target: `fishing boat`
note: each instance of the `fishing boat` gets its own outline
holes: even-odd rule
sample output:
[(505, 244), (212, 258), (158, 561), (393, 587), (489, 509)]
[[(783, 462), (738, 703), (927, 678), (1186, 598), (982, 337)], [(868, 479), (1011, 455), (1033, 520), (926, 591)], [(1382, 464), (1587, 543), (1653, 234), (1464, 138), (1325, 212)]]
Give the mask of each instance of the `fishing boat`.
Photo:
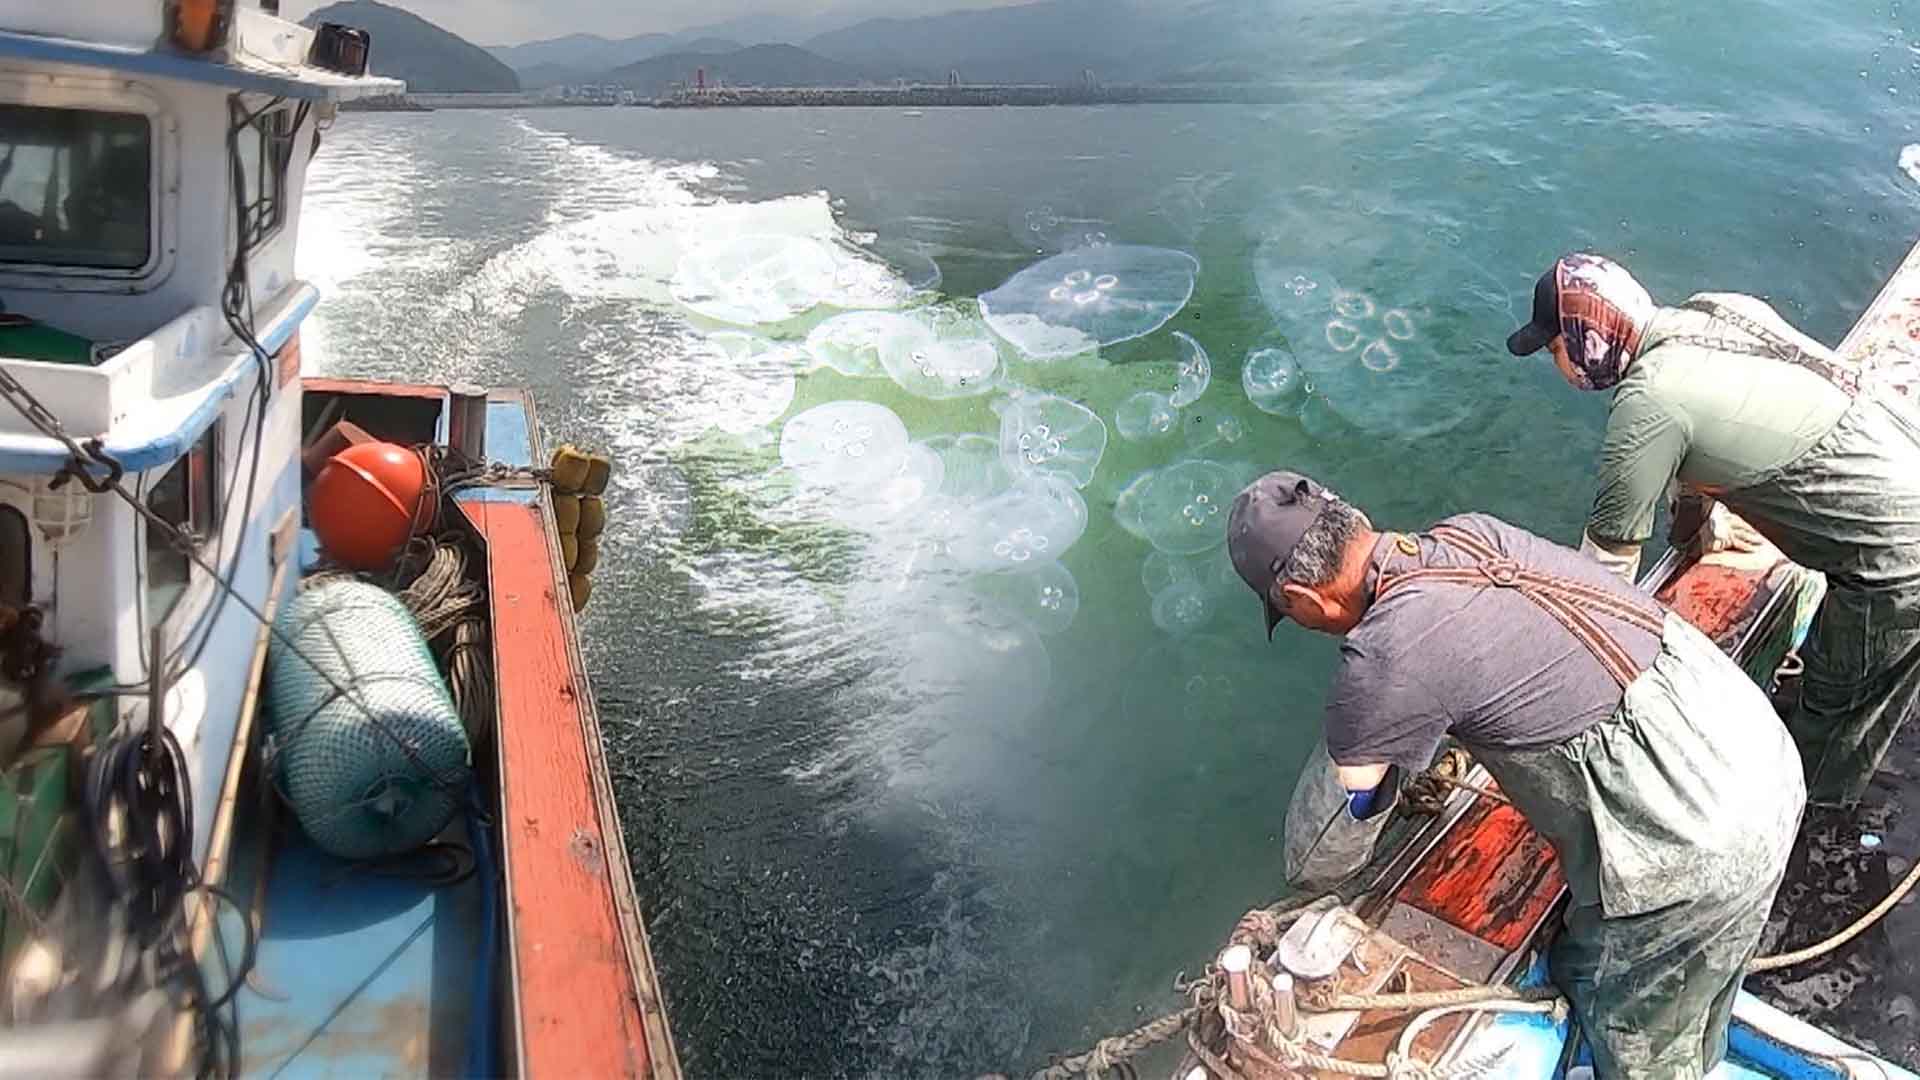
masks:
[[(1097, 1070), (1157, 1041), (1184, 1033), (1188, 1047), (1173, 1074), (1179, 1080), (1273, 1080), (1280, 1077), (1557, 1077), (1591, 1075), (1591, 1056), (1548, 980), (1545, 959), (1568, 894), (1552, 848), (1502, 796), (1489, 772), (1462, 756), (1444, 758), (1422, 809), (1351, 886), (1337, 893), (1250, 911), (1203, 978), (1190, 985), (1191, 1007), (1055, 1066), (1046, 1076)], [(1640, 586), (1705, 632), (1761, 685), (1770, 688), (1806, 635), (1824, 593), (1824, 579), (1768, 549), (1704, 557), (1672, 549), (1645, 574)], [(1715, 1077), (1911, 1077), (1915, 1075), (1743, 990), (1734, 1004), (1727, 1054)], [(1838, 350), (1910, 396), (1920, 361), (1920, 246), (1915, 246)], [(1889, 912), (1920, 877), (1914, 869), (1882, 900), (1839, 932), (1807, 946), (1759, 959), (1750, 971), (1778, 971), (1808, 964), (1847, 946)]]
[(0, 1077), (143, 1075), (676, 1077), (679, 1071), (627, 862), (574, 618), (589, 593), (609, 461), (563, 447), (549, 456), (525, 391), (312, 378), (302, 370), (300, 328), (321, 297), (294, 272), (305, 176), (342, 102), (400, 93), (401, 83), (369, 74), (370, 39), (348, 26), (307, 28), (279, 18), (275, 0), (67, 0), (6, 6), (0, 26), (0, 572)]

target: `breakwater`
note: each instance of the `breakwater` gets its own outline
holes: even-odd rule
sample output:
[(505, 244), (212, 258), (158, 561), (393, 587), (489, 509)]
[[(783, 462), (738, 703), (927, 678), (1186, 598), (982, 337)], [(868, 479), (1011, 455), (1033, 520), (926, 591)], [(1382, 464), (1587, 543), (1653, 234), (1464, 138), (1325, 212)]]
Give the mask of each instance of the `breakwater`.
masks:
[(1139, 85), (949, 85), (930, 86), (791, 88), (733, 87), (687, 88), (650, 103), (659, 108), (788, 107), (988, 107), (1070, 105), (1199, 103), (1278, 104), (1291, 100), (1283, 87), (1253, 84)]

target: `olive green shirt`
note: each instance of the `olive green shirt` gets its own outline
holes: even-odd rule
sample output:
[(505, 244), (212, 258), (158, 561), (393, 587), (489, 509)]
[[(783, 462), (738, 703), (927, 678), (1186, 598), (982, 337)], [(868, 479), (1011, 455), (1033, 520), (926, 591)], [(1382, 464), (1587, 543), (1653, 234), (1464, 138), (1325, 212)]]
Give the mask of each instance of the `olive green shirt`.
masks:
[[(1651, 321), (1638, 354), (1615, 391), (1600, 459), (1598, 489), (1586, 532), (1596, 541), (1618, 545), (1643, 543), (1651, 536), (1657, 511), (1675, 479), (1685, 489), (1712, 495), (1755, 484), (1798, 458), (1830, 430), (1849, 406), (1851, 398), (1815, 372), (1785, 361), (1668, 339), (1683, 336), (1748, 343), (1748, 334), (1703, 312), (1662, 307)], [(1830, 356), (1832, 351), (1793, 329), (1764, 301), (1738, 294), (1704, 293), (1696, 298), (1712, 300), (1773, 329), (1809, 351)]]

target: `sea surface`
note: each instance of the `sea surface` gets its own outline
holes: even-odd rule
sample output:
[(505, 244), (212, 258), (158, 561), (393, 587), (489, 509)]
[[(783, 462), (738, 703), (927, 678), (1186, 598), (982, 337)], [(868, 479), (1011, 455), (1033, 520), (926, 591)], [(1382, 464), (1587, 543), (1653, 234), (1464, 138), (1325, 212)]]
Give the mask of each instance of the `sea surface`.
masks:
[[(1499, 347), (1549, 259), (1574, 247), (1613, 254), (1668, 303), (1704, 289), (1756, 292), (1817, 338), (1836, 343), (1920, 231), (1920, 186), (1900, 168), (1920, 104), (1920, 28), (1900, 5), (1866, 2), (1449, 4), (1338, 0), (1276, 6), (1265, 51), (1293, 103), (1268, 107), (687, 111), (600, 109), (341, 116), (327, 134), (307, 192), (300, 269), (325, 292), (305, 347), (323, 373), (531, 385), (548, 438), (606, 446), (618, 455), (608, 533), (583, 628), (639, 888), (684, 1062), (694, 1077), (959, 1076), (1028, 1069), (1173, 1005), (1172, 979), (1201, 965), (1243, 910), (1279, 895), (1278, 839), (1290, 786), (1313, 742), (1336, 643), (1287, 626), (1268, 644), (1254, 599), (1231, 578), (1218, 546), (1226, 499), (1245, 478), (1279, 465), (1318, 475), (1391, 527), (1417, 528), (1453, 511), (1485, 510), (1567, 542), (1577, 541), (1606, 403)], [(814, 328), (849, 308), (896, 312), (833, 334)]]

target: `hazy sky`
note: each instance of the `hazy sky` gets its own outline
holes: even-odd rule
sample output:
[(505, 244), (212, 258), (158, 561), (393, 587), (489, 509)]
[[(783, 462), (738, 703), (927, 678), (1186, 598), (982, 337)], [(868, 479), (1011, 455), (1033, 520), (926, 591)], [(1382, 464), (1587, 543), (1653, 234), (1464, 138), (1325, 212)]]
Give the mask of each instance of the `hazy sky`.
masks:
[[(672, 31), (765, 12), (801, 15), (814, 15), (843, 9), (874, 16), (914, 16), (964, 8), (992, 7), (1032, 0), (625, 0), (386, 0), (481, 45), (512, 44), (582, 32), (617, 38), (655, 31)], [(297, 20), (332, 0), (283, 0), (282, 16)]]

